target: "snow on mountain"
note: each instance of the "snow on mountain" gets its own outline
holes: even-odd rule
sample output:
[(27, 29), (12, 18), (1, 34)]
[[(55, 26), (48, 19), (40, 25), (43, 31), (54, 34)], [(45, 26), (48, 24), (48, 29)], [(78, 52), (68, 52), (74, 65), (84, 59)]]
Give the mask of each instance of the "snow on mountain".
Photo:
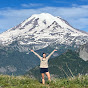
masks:
[(7, 45), (14, 43), (12, 42), (16, 41), (18, 42), (20, 46), (27, 46), (25, 47), (32, 46), (35, 50), (40, 49), (48, 46), (49, 45), (54, 43), (59, 44), (63, 44), (70, 45), (74, 43), (77, 45), (81, 45), (86, 43), (87, 41), (88, 43), (88, 34), (79, 30), (78, 30), (74, 28), (66, 21), (60, 17), (55, 17), (48, 13), (42, 13), (40, 14), (35, 14), (31, 16), (31, 17), (24, 21), (20, 24), (6, 31), (1, 34), (0, 35), (0, 44), (4, 46), (9, 46)]

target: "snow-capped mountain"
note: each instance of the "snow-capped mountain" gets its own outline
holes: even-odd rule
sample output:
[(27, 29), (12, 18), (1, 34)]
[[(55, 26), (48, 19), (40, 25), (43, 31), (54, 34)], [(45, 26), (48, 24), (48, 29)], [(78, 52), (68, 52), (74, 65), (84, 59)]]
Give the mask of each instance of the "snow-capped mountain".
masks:
[(46, 13), (40, 13), (42, 14), (37, 14), (33, 15), (29, 18), (26, 20), (22, 22), (18, 25), (6, 31), (1, 34), (0, 35), (0, 69), (0, 73), (8, 74), (12, 74), (13, 73), (19, 75), (19, 74), (23, 74), (28, 71), (35, 66), (39, 64), (39, 60), (31, 53), (29, 53), (29, 49), (38, 50), (35, 52), (38, 52), (41, 56), (43, 52), (46, 52), (47, 56), (54, 48), (59, 49), (52, 57), (58, 56), (64, 52), (70, 47), (72, 49), (79, 46), (87, 43), (88, 41), (88, 33), (78, 30), (74, 28), (66, 21), (60, 17), (55, 17), (50, 14)]
[(32, 48), (36, 50), (44, 48), (48, 46), (48, 45), (57, 44), (61, 44), (70, 45), (70, 46), (75, 43), (78, 46), (84, 44), (88, 41), (88, 34), (85, 32), (83, 32), (74, 28), (66, 21), (60, 17), (55, 17), (50, 14), (46, 13), (43, 13), (39, 14), (35, 14), (31, 16), (31, 17), (24, 21), (20, 24), (6, 31), (1, 34), (0, 35), (0, 45), (4, 46), (8, 46), (14, 42), (17, 41), (18, 45), (19, 51), (28, 51), (30, 45), (30, 48)]

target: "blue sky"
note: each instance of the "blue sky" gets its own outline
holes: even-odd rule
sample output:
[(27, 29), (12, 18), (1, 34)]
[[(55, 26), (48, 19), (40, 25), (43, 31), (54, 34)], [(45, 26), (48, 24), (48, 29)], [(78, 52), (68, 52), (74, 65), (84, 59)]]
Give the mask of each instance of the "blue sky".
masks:
[(17, 25), (28, 18), (29, 17), (34, 14), (47, 13), (49, 13), (55, 16), (59, 16), (66, 20), (75, 28), (88, 32), (88, 0), (0, 0), (0, 33), (1, 33)]

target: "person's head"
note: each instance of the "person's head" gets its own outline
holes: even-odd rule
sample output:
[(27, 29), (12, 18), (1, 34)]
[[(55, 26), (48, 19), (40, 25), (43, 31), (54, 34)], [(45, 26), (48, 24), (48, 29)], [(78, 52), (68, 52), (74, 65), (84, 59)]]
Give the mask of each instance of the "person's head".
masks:
[(46, 56), (46, 53), (43, 53), (43, 58), (47, 57)]

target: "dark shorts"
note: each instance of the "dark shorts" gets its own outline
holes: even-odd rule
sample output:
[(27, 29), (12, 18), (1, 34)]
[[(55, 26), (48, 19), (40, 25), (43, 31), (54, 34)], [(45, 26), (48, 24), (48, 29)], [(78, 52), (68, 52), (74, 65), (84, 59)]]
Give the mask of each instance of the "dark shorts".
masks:
[(48, 72), (48, 68), (40, 68), (40, 73), (43, 73)]

